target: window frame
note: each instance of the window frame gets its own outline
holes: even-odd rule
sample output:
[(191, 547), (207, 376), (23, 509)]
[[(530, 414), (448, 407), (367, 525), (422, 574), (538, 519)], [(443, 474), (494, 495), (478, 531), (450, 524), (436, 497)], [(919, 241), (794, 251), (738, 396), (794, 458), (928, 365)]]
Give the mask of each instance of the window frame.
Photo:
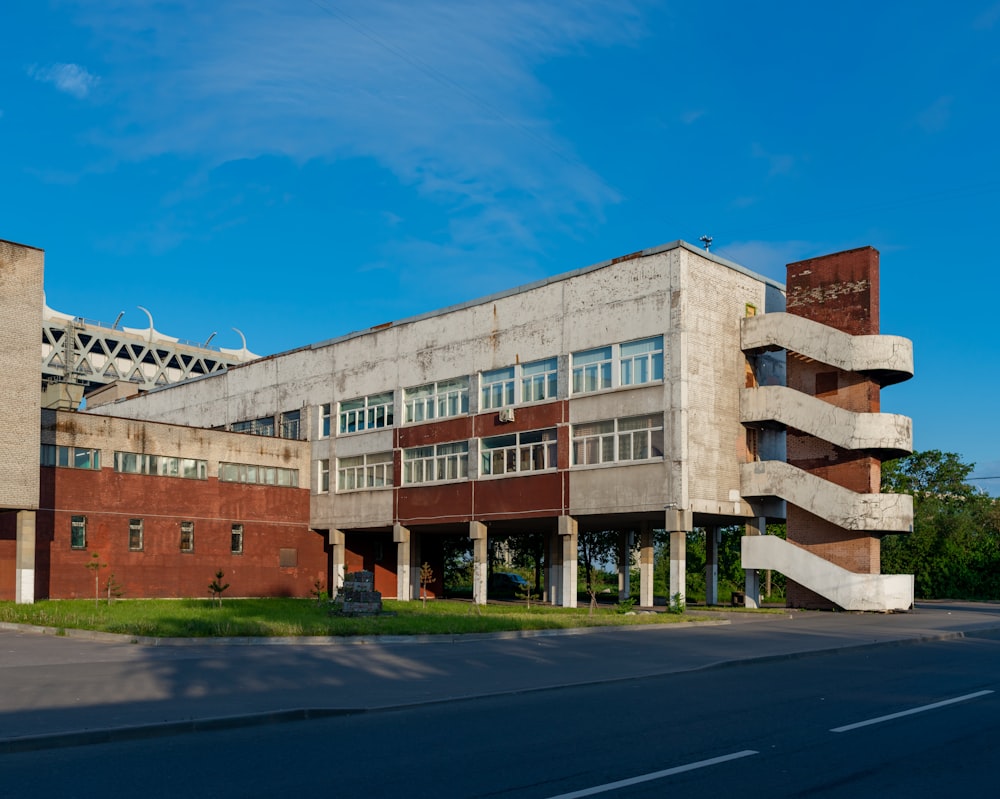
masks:
[(322, 403), (319, 407), (319, 421), (318, 438), (325, 439), (331, 437), (332, 413), (332, 409), (333, 403)]
[(297, 488), (299, 483), (299, 470), (286, 467), (278, 467), (270, 465), (249, 464), (220, 461), (218, 471), (218, 482), (251, 485), (255, 485)]
[[(422, 485), (464, 481), (468, 479), (469, 440), (445, 442), (403, 449), (401, 485)], [(429, 471), (433, 475), (429, 478), (425, 477)], [(419, 472), (419, 480), (414, 478)]]
[[(469, 414), (470, 381), (467, 375), (411, 387), (403, 390), (403, 424), (417, 424), (441, 419), (458, 417)], [(416, 412), (422, 407), (421, 413)]]
[[(591, 467), (663, 461), (665, 457), (665, 428), (662, 414), (652, 413), (574, 424), (571, 429), (571, 467)], [(636, 442), (645, 433), (644, 451), (648, 453), (645, 457), (634, 457)], [(628, 453), (623, 448), (624, 441), (628, 441)], [(658, 442), (660, 454), (653, 454)], [(645, 426), (637, 425), (642, 420), (649, 423)], [(581, 436), (580, 430), (589, 430)], [(595, 460), (592, 453), (598, 455)]]
[(357, 491), (390, 489), (394, 487), (394, 456), (391, 450), (337, 458), (336, 465), (337, 476), (336, 493), (348, 493)]
[[(580, 396), (618, 389), (660, 384), (664, 381), (666, 360), (666, 352), (663, 333), (578, 351), (570, 353), (570, 396)], [(649, 349), (643, 349), (643, 345), (649, 345)]]
[(70, 548), (74, 550), (85, 550), (87, 547), (87, 516), (83, 515), (72, 515), (70, 521)]
[(230, 550), (232, 555), (241, 555), (244, 553), (245, 529), (243, 523), (231, 523), (231, 533)]
[(128, 551), (133, 552), (140, 552), (144, 551), (144, 520), (141, 518), (130, 518), (128, 526)]
[(496, 410), (514, 405), (516, 396), (517, 376), (516, 365), (480, 372), (480, 411), (486, 411)]
[[(558, 465), (558, 441), (557, 428), (554, 427), (481, 438), (480, 443), (480, 477), (493, 478), (522, 474), (530, 474), (556, 470)], [(540, 452), (543, 465), (538, 468), (531, 468), (537, 462), (536, 457)], [(500, 441), (513, 440), (508, 444), (500, 444)], [(502, 466), (502, 471), (495, 470), (498, 464)], [(551, 438), (542, 438), (551, 433)], [(523, 468), (526, 462), (529, 468)], [(538, 440), (530, 440), (537, 436)]]
[(394, 392), (386, 391), (338, 402), (338, 435), (347, 435), (385, 428), (394, 426)]
[(319, 459), (317, 462), (317, 494), (328, 494), (330, 491), (330, 459)]
[(97, 448), (90, 448), (51, 444), (41, 444), (40, 451), (39, 465), (93, 471), (99, 471), (101, 467), (101, 450)]
[(189, 554), (193, 553), (195, 544), (194, 539), (195, 527), (193, 521), (188, 520), (180, 521), (180, 540), (179, 545), (181, 553)]

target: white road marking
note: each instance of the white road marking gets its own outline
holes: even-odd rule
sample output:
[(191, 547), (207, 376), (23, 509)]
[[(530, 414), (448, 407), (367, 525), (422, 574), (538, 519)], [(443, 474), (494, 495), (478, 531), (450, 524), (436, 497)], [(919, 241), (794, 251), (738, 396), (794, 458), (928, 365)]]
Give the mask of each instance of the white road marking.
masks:
[(586, 797), (629, 786), (659, 779), (669, 776), (710, 766), (758, 754), (756, 750), (745, 750), (735, 753), (692, 763), (639, 776), (552, 797), (548, 799), (576, 799), (580, 797)]
[(981, 691), (899, 712), (831, 729), (829, 732), (840, 733), (906, 716), (981, 697), (993, 693), (992, 689)]

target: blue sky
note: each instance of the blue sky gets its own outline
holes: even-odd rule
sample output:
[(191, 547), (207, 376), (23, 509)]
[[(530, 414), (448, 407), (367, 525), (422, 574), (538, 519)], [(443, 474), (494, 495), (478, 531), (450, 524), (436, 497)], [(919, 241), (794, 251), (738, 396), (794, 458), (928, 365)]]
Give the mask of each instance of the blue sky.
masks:
[[(978, 465), (977, 476), (1000, 475), (1000, 350), (995, 307), (1000, 277), (995, 232), (999, 207), (1000, 2), (576, 2), (237, 0), (6, 0), (0, 15), (6, 35), (0, 53), (0, 237), (46, 249), (46, 299), (55, 310), (110, 322), (124, 309), (127, 326), (145, 327), (144, 305), (162, 333), (238, 348), (237, 326), (253, 351), (265, 355), (458, 302), (673, 240), (713, 235), (715, 252), (782, 281), (786, 262), (870, 244), (882, 252), (882, 330), (914, 340), (917, 377), (883, 392), (883, 410), (913, 416), (916, 448), (954, 451)], [(977, 483), (1000, 494), (1000, 479)]]

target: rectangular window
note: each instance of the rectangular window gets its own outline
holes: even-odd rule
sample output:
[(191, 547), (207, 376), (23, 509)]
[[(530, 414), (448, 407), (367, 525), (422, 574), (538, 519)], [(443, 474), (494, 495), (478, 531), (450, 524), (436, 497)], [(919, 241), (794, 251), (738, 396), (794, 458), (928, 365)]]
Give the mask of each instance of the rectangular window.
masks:
[(481, 410), (497, 409), (513, 405), (515, 401), (515, 370), (514, 366), (483, 372), (481, 378)]
[(320, 415), (319, 438), (327, 438), (330, 436), (331, 428), (331, 403), (325, 403), (320, 406)]
[(159, 476), (178, 477), (203, 480), (207, 479), (207, 461), (200, 459), (169, 457), (138, 453), (115, 451), (114, 456), (114, 468), (116, 472)]
[(182, 521), (180, 524), (180, 551), (190, 553), (194, 551), (194, 523), (191, 521)]
[(276, 485), (282, 487), (298, 487), (298, 470), (280, 467), (220, 462), (219, 467), (219, 481), (224, 482), (230, 482), (257, 485)]
[(262, 436), (275, 436), (275, 421), (273, 416), (236, 422), (231, 425), (232, 432), (239, 432)]
[(556, 399), (558, 382), (558, 358), (551, 358), (524, 364), (521, 367), (522, 402), (532, 402)]
[(572, 390), (574, 394), (592, 392), (612, 388), (612, 346), (606, 346), (601, 348), (573, 353), (572, 358)]
[(391, 451), (377, 453), (371, 453), (359, 456), (337, 459), (337, 491), (349, 491), (393, 487), (393, 459)]
[(140, 518), (133, 518), (129, 520), (128, 551), (143, 551), (144, 547), (144, 540), (143, 520)]
[(100, 470), (100, 449), (95, 449), (43, 444), (40, 451), (40, 466), (54, 466), (90, 470)]
[(657, 336), (652, 338), (620, 344), (620, 382), (622, 386), (642, 384), (663, 379), (663, 336)]
[(281, 414), (280, 421), (280, 438), (299, 440), (301, 411), (295, 410), (296, 411), (285, 412)]
[(70, 544), (72, 549), (86, 549), (86, 532), (87, 520), (86, 516), (81, 516), (75, 515), (71, 517), (71, 535)]
[(469, 399), (469, 380), (465, 377), (456, 379), (432, 383), (404, 390), (404, 421), (408, 423), (420, 422), (437, 418), (446, 418), (468, 413)]
[(403, 483), (414, 484), (466, 479), (468, 475), (468, 441), (440, 444), (403, 450)]
[(329, 459), (322, 459), (317, 462), (317, 493), (328, 493), (330, 488), (330, 463)]
[(664, 436), (662, 414), (648, 415), (574, 425), (572, 435), (573, 465), (585, 465), (658, 459), (663, 458)]
[(557, 465), (556, 428), (550, 428), (482, 439), (480, 447), (481, 451), (481, 474), (485, 476), (554, 469)]
[(620, 419), (617, 421), (618, 437), (618, 461), (643, 460), (654, 458), (662, 458), (664, 445), (663, 417), (659, 414), (654, 414)]
[(394, 407), (393, 392), (385, 392), (340, 403), (339, 416), (339, 433), (343, 434), (393, 426)]
[(243, 524), (232, 524), (231, 529), (231, 554), (242, 554), (243, 552), (244, 535)]

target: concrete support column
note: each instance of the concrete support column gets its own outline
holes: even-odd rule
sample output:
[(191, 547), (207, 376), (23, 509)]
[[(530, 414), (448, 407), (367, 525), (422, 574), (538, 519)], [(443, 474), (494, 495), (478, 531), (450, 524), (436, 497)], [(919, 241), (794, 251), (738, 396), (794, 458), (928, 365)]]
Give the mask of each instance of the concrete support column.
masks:
[(421, 550), (422, 534), (411, 535), (410, 554), (410, 596), (415, 599), (419, 599), (421, 595), (420, 590), (420, 575), (422, 563), (422, 555)]
[(666, 528), (670, 535), (670, 565), (668, 591), (668, 605), (674, 603), (675, 598), (679, 599), (682, 607), (686, 596), (686, 535), (693, 527), (691, 511), (677, 508), (666, 508)]
[(705, 568), (706, 600), (706, 605), (715, 605), (719, 604), (718, 595), (718, 556), (721, 533), (721, 528), (716, 526), (706, 527), (706, 564)]
[(646, 608), (652, 608), (654, 604), (654, 569), (655, 559), (654, 536), (651, 525), (644, 523), (640, 532), (640, 595), (639, 606)]
[(411, 548), (410, 544), (411, 536), (410, 530), (396, 522), (393, 528), (393, 540), (397, 547), (397, 600), (402, 601), (408, 601), (412, 599), (411, 562)]
[(618, 587), (619, 602), (627, 601), (631, 595), (630, 575), (631, 557), (631, 552), (634, 539), (633, 531), (620, 531), (618, 543), (619, 554), (618, 559)]
[[(755, 569), (745, 569), (745, 589), (744, 593), (745, 597), (744, 603), (746, 608), (759, 608), (761, 599), (760, 594), (760, 585), (759, 572)], [(750, 536), (763, 535), (766, 531), (766, 517), (755, 517), (747, 522), (745, 526), (745, 535)]]
[(33, 604), (35, 597), (35, 563), (36, 541), (36, 511), (22, 510), (17, 513), (16, 522), (15, 569), (15, 602), (22, 604)]
[(337, 596), (343, 585), (345, 573), (346, 555), (345, 534), (342, 530), (330, 529), (328, 538), (331, 549), (331, 559), (332, 585), (328, 586), (328, 593), (331, 599)]
[(473, 600), (475, 604), (482, 605), (486, 604), (487, 596), (488, 548), (487, 528), (483, 522), (471, 521), (469, 525), (469, 537), (473, 542)]
[(560, 605), (562, 595), (562, 542), (558, 534), (548, 533), (546, 542), (547, 548), (546, 581), (546, 601), (553, 605)]
[(561, 605), (564, 607), (577, 608), (578, 558), (578, 527), (577, 520), (570, 516), (560, 516), (558, 523), (558, 533), (561, 543), (562, 557), (561, 580)]

